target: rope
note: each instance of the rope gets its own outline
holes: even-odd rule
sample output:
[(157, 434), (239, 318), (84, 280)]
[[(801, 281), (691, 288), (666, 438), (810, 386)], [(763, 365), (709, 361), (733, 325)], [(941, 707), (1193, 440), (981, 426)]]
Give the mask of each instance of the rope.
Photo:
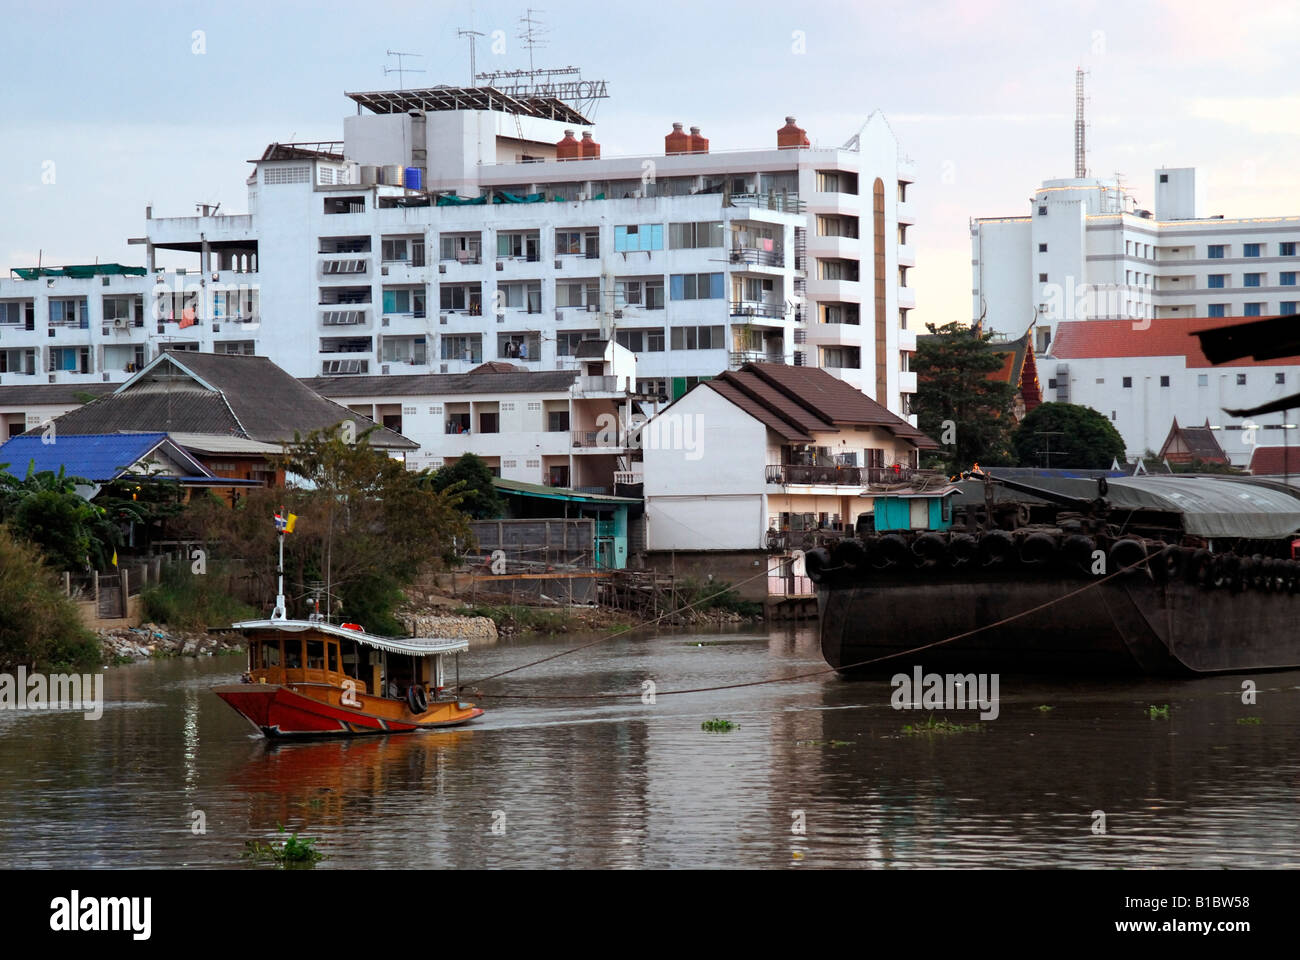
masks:
[[(899, 658), (972, 636), (1017, 620), (1062, 602), (1146, 564), (1149, 558), (1145, 558), (1068, 593), (997, 621), (910, 649), (838, 667), (830, 667), (788, 676), (730, 684), (655, 692), (655, 697), (720, 691), (788, 682), (857, 669), (880, 662)], [(500, 699), (535, 700), (598, 700), (640, 698), (642, 693), (613, 694), (557, 695), (486, 694), (475, 692), (475, 696)], [(598, 640), (535, 662), (540, 663), (603, 641)], [(483, 679), (488, 680), (515, 671), (511, 670)], [(524, 664), (519, 669), (535, 664)]]

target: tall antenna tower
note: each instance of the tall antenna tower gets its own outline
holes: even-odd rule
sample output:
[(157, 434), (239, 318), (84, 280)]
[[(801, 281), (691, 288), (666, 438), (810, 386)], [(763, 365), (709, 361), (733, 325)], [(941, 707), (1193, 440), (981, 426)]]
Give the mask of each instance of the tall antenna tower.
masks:
[(528, 8), (519, 22), (524, 26), (522, 31), (517, 38), (523, 40), (529, 54), (529, 74), (535, 74), (534, 55), (534, 47), (546, 46), (546, 41), (541, 39), (548, 31), (541, 20), (534, 17), (534, 13), (545, 12)]
[(467, 37), (469, 41), (470, 51), (470, 86), (473, 87), (476, 82), (476, 38), (484, 36), (483, 32), (467, 29), (458, 29), (457, 33), (458, 37)]
[(1075, 102), (1074, 161), (1075, 170), (1074, 177), (1081, 179), (1086, 177), (1085, 101), (1084, 88), (1084, 80), (1085, 74), (1082, 68), (1077, 68), (1075, 79)]
[(423, 55), (405, 52), (400, 52), (388, 50), (386, 52), (388, 57), (396, 57), (398, 65), (395, 67), (384, 66), (383, 71), (385, 76), (391, 73), (397, 73), (399, 77), (399, 89), (404, 89), (404, 75), (407, 73), (424, 73), (424, 69), (408, 68), (403, 66), (402, 58), (407, 57), (423, 58)]

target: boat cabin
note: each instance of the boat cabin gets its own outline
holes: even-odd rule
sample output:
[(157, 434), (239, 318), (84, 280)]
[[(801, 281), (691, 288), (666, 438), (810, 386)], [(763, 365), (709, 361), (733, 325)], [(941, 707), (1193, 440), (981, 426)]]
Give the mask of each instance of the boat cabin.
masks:
[(947, 486), (939, 489), (919, 491), (909, 489), (893, 491), (886, 494), (872, 494), (874, 501), (873, 506), (874, 530), (879, 533), (899, 531), (946, 531), (952, 527), (952, 497), (959, 492), (957, 486)]

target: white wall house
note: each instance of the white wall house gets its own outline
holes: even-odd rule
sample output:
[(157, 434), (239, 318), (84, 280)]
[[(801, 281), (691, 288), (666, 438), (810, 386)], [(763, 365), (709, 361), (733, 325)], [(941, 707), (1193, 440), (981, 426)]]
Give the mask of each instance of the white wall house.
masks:
[[(164, 347), (265, 354), (295, 376), (460, 373), (497, 358), (541, 370), (573, 364), (572, 349), (584, 337), (612, 338), (635, 353), (642, 392), (679, 397), (692, 383), (755, 359), (821, 367), (907, 418), (916, 384), (905, 358), (916, 346), (907, 318), (914, 302), (911, 186), (914, 176), (884, 118), (875, 114), (845, 148), (807, 145), (791, 120), (765, 149), (710, 153), (701, 137), (687, 151), (559, 160), (566, 131), (592, 132), (586, 119), (556, 99), (502, 102), (483, 89), (439, 88), (351, 94), (357, 113), (344, 121), (342, 142), (270, 145), (248, 176), (248, 213), (158, 218), (147, 208), (141, 244), (148, 276), (0, 278), (0, 382), (120, 382)], [(180, 258), (185, 269), (159, 270), (159, 261)], [(438, 205), (442, 194), (464, 198), (464, 204)]]
[(790, 533), (852, 529), (860, 513), (872, 512), (871, 484), (907, 479), (916, 467), (919, 449), (936, 445), (908, 423), (822, 370), (756, 363), (702, 383), (651, 419), (642, 433), (647, 548), (651, 551), (747, 551), (791, 544)]
[(1300, 298), (1300, 216), (1235, 219), (1206, 215), (1195, 168), (1162, 168), (1154, 172), (1154, 210), (1140, 209), (1118, 181), (1103, 179), (1046, 180), (1035, 193), (1027, 215), (971, 220), (973, 288), (972, 318), (985, 317), (985, 327), (1017, 338), (1034, 324), (1039, 353), (1047, 352), (1058, 324), (1063, 321), (1130, 318), (1138, 321), (1204, 317), (1265, 316), (1296, 313)]
[(1125, 440), (1126, 454), (1132, 459), (1150, 450), (1159, 452), (1175, 418), (1184, 426), (1210, 424), (1220, 445), (1233, 464), (1246, 467), (1256, 446), (1283, 445), (1287, 437), (1300, 444), (1300, 434), (1284, 433), (1283, 425), (1300, 421), (1300, 412), (1267, 414), (1244, 420), (1224, 413), (1227, 409), (1249, 409), (1300, 391), (1300, 357), (1260, 362), (1248, 359), (1212, 366), (1203, 354), (1193, 331), (1249, 322), (1245, 319), (1165, 318), (1144, 326), (1129, 320), (1099, 320), (1059, 324), (1050, 355), (1037, 359), (1045, 400), (1066, 401), (1091, 407), (1109, 418)]

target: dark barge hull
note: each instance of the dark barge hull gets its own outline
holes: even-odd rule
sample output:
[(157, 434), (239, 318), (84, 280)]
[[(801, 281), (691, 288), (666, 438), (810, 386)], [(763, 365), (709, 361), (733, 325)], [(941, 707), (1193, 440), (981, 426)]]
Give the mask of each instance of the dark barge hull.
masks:
[[(1300, 593), (1205, 588), (1178, 578), (1157, 584), (1145, 570), (1089, 585), (1086, 579), (1056, 571), (994, 570), (878, 571), (866, 580), (818, 585), (821, 649), (828, 664), (846, 675), (890, 675), (920, 665), (936, 671), (1184, 676), (1300, 668)], [(1008, 622), (957, 640), (914, 652), (907, 651), (1010, 618)], [(1026, 611), (1055, 600), (1061, 601), (1026, 615)]]

